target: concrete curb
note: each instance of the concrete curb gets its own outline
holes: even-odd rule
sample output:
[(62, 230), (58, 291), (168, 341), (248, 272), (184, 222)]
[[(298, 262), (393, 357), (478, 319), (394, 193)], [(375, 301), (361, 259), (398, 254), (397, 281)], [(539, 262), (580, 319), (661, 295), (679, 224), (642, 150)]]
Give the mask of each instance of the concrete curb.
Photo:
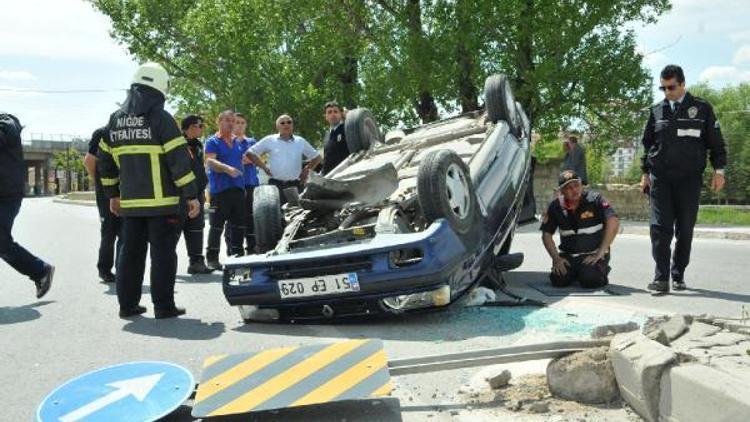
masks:
[(95, 201), (76, 200), (72, 200), (59, 198), (54, 198), (52, 202), (57, 203), (70, 205), (87, 206), (92, 207), (96, 207), (97, 205)]
[[(694, 230), (694, 238), (718, 239), (735, 240), (750, 240), (750, 230), (746, 231), (742, 231), (732, 230), (731, 228), (725, 229), (718, 228), (714, 229), (709, 229), (697, 227)], [(650, 234), (650, 226), (632, 225), (625, 224), (620, 226), (619, 234), (625, 234), (649, 236)]]
[[(687, 422), (718, 421), (725, 422), (745, 420), (750, 413), (750, 364), (744, 354), (750, 354), (750, 335), (723, 331), (723, 326), (715, 327), (696, 319), (712, 322), (712, 318), (676, 315), (652, 329), (668, 332), (676, 337), (670, 339), (665, 346), (638, 332), (618, 334), (611, 341), (610, 356), (621, 395), (642, 418), (649, 422)], [(747, 327), (743, 325), (737, 330), (743, 330)]]

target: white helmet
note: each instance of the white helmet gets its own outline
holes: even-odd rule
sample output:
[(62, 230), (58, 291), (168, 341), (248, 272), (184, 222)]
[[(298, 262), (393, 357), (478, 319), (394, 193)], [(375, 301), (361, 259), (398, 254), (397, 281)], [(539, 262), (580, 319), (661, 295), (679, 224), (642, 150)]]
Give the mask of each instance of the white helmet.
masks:
[(157, 63), (151, 62), (141, 64), (133, 76), (132, 84), (140, 84), (149, 86), (159, 91), (166, 96), (169, 89), (169, 76), (164, 67)]

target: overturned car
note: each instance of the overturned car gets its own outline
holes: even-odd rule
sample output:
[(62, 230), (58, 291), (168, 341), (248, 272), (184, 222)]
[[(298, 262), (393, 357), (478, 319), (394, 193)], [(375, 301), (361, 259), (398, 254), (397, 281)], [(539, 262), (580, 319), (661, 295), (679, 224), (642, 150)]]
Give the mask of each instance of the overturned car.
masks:
[(445, 307), (461, 299), (491, 270), (506, 270), (521, 264), (519, 259), (507, 259), (516, 224), (534, 219), (533, 195), (529, 193), (531, 172), (529, 119), (513, 96), (506, 76), (493, 74), (485, 83), (485, 109), (402, 131), (393, 131), (382, 137), (370, 112), (364, 108), (349, 111), (345, 124), (346, 141), (352, 154), (325, 177), (311, 174), (302, 193), (284, 192), (289, 201), (282, 209), (276, 186), (262, 185), (254, 191), (254, 213), (257, 243), (266, 251), (261, 254), (229, 259), (224, 266), (223, 290), (229, 304), (238, 306), (244, 320), (299, 320), (390, 313)]

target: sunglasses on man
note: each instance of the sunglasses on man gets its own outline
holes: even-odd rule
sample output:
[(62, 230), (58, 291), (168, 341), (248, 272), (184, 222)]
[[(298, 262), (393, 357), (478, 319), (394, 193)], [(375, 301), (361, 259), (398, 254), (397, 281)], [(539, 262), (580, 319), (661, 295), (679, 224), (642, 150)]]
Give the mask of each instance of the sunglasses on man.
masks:
[(678, 85), (676, 84), (673, 84), (665, 86), (661, 86), (660, 85), (659, 90), (663, 92), (666, 91), (673, 91), (677, 89), (678, 87)]

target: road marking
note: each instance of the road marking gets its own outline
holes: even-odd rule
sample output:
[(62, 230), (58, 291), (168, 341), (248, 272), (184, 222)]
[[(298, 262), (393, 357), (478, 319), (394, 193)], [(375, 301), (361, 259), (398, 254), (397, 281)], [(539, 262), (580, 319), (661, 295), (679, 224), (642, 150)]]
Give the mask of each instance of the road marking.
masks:
[(71, 422), (80, 420), (110, 405), (131, 395), (137, 400), (142, 402), (162, 377), (164, 373), (149, 375), (106, 384), (107, 386), (115, 388), (116, 390), (65, 415), (59, 418), (61, 422)]

